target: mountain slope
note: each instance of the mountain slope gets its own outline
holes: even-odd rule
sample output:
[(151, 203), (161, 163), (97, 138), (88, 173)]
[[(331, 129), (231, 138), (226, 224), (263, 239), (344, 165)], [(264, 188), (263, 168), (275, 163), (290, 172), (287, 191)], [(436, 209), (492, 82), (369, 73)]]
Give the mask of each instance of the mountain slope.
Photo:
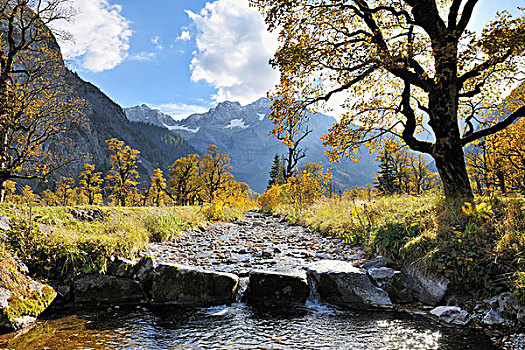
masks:
[[(209, 144), (215, 144), (231, 157), (232, 172), (235, 176), (236, 180), (248, 183), (252, 189), (258, 192), (263, 192), (267, 185), (269, 177), (269, 172), (274, 155), (286, 153), (286, 147), (278, 140), (268, 134), (274, 124), (267, 117), (271, 112), (268, 99), (264, 98), (246, 106), (242, 106), (236, 102), (224, 102), (219, 104), (214, 108), (203, 114), (194, 114), (183, 120), (176, 121), (157, 110), (153, 110), (144, 105), (124, 110), (129, 120), (141, 121), (163, 126), (180, 134), (196, 149), (201, 153), (205, 152)], [(372, 157), (366, 151), (363, 160), (356, 164), (348, 160), (338, 164), (329, 164), (324, 154), (324, 148), (320, 139), (336, 121), (334, 118), (321, 114), (317, 114), (310, 118), (308, 125), (314, 131), (300, 145), (307, 150), (307, 156), (303, 161), (316, 162), (322, 162), (324, 166), (333, 167), (334, 181), (340, 189), (352, 187), (356, 185), (362, 185), (372, 181), (372, 177), (377, 166)]]
[[(86, 113), (87, 127), (69, 131), (68, 136), (74, 140), (77, 150), (86, 154), (90, 161), (94, 163), (98, 169), (105, 170), (109, 169), (109, 155), (105, 141), (111, 138), (116, 138), (124, 141), (131, 147), (140, 151), (142, 163), (139, 170), (142, 177), (147, 177), (155, 167), (165, 170), (177, 159), (195, 151), (180, 135), (165, 128), (145, 123), (133, 123), (128, 120), (121, 107), (111, 100), (94, 85), (84, 81), (77, 74), (71, 73), (69, 80), (77, 95), (87, 101), (91, 109)], [(82, 165), (77, 163), (77, 167)]]

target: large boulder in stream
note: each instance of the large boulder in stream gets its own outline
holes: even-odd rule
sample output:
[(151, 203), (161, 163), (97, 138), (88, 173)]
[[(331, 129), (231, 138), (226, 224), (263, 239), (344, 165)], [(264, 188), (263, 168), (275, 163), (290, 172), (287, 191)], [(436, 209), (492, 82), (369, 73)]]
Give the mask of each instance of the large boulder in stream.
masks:
[(425, 271), (423, 268), (413, 264), (403, 266), (402, 270), (404, 281), (407, 287), (412, 290), (414, 297), (418, 300), (427, 305), (435, 306), (440, 303), (447, 294), (450, 282), (451, 281), (444, 277), (438, 277)]
[(308, 270), (308, 275), (315, 283), (315, 287), (321, 299), (329, 303), (342, 306), (354, 308), (392, 308), (392, 303), (388, 295), (384, 290), (374, 286), (365, 272), (354, 266), (351, 262), (331, 260), (324, 260), (315, 263), (310, 266)]
[(301, 274), (292, 272), (253, 271), (252, 271), (249, 275), (249, 283), (247, 291), (244, 293), (247, 302), (255, 306), (268, 307), (273, 307), (294, 304), (305, 304), (310, 292), (305, 273)]
[(35, 321), (38, 316), (50, 305), (57, 295), (54, 289), (47, 285), (29, 279), (24, 292), (16, 292), (0, 287), (0, 331), (13, 331), (24, 327)]
[(230, 304), (235, 300), (235, 296), (239, 280), (238, 276), (233, 274), (208, 271), (193, 267), (173, 264), (163, 264), (156, 266), (154, 272), (152, 290), (153, 304), (169, 304), (185, 306), (213, 306), (217, 305)]
[(107, 275), (100, 275), (95, 274), (88, 275), (78, 279), (73, 282), (73, 296), (75, 303), (86, 304), (124, 304), (128, 303), (139, 302), (146, 299), (139, 282), (128, 278), (119, 277)]

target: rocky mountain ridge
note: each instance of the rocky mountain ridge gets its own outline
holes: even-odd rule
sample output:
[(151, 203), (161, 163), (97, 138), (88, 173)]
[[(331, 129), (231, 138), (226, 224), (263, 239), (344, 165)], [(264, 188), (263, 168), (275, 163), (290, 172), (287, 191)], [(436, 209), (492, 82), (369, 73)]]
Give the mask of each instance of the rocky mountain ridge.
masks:
[[(208, 145), (215, 144), (231, 157), (232, 172), (237, 180), (248, 183), (252, 189), (258, 192), (263, 192), (267, 185), (269, 177), (269, 171), (275, 154), (282, 154), (286, 152), (286, 147), (277, 139), (269, 135), (269, 131), (273, 128), (273, 123), (268, 117), (271, 111), (269, 99), (261, 98), (253, 103), (243, 106), (237, 102), (226, 101), (219, 104), (205, 113), (193, 114), (182, 120), (178, 121), (163, 113), (143, 105), (124, 109), (129, 120), (133, 122), (145, 122), (175, 131), (187, 140), (191, 146), (201, 153), (205, 152)], [(336, 122), (335, 118), (322, 114), (316, 114), (309, 117), (308, 126), (313, 132), (303, 140), (301, 147), (306, 149), (307, 155), (304, 161), (321, 163), (326, 167), (331, 167), (334, 175), (334, 182), (339, 189), (343, 189), (372, 182), (372, 177), (377, 166), (373, 158), (366, 151), (363, 160), (356, 164), (349, 160), (334, 164), (330, 164), (324, 154), (325, 150), (321, 141), (321, 136)]]

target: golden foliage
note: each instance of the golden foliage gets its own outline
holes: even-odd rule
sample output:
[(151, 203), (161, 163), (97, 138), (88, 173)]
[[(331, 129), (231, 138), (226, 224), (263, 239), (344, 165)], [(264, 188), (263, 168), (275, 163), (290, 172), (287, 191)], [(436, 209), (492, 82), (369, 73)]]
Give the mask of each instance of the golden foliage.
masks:
[(111, 169), (105, 178), (108, 183), (105, 188), (111, 192), (111, 197), (116, 200), (116, 205), (123, 206), (128, 204), (140, 202), (136, 195), (138, 195), (136, 187), (139, 183), (138, 181), (139, 175), (137, 169), (140, 159), (139, 160), (140, 151), (132, 149), (122, 141), (113, 138), (106, 141), (110, 154), (110, 161)]

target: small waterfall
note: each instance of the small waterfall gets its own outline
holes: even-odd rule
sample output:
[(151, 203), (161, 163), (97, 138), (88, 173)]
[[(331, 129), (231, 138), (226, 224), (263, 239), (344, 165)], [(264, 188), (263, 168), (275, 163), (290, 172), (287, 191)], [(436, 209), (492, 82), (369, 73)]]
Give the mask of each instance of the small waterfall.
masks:
[(244, 277), (245, 278), (240, 278), (239, 281), (238, 287), (236, 291), (235, 299), (236, 303), (240, 303), (242, 300), (243, 295), (245, 292), (248, 286), (248, 278)]
[(307, 304), (309, 303), (315, 305), (319, 305), (320, 303), (320, 296), (317, 290), (317, 287), (315, 278), (314, 278), (308, 274), (307, 277), (307, 281), (310, 288), (310, 292), (309, 296), (307, 300)]
[(315, 279), (307, 273), (307, 278), (308, 284), (310, 288), (310, 292), (309, 296), (306, 301), (306, 307), (318, 313), (334, 314), (336, 310), (332, 307), (330, 305), (326, 304), (321, 301), (320, 295), (317, 289), (317, 283)]

